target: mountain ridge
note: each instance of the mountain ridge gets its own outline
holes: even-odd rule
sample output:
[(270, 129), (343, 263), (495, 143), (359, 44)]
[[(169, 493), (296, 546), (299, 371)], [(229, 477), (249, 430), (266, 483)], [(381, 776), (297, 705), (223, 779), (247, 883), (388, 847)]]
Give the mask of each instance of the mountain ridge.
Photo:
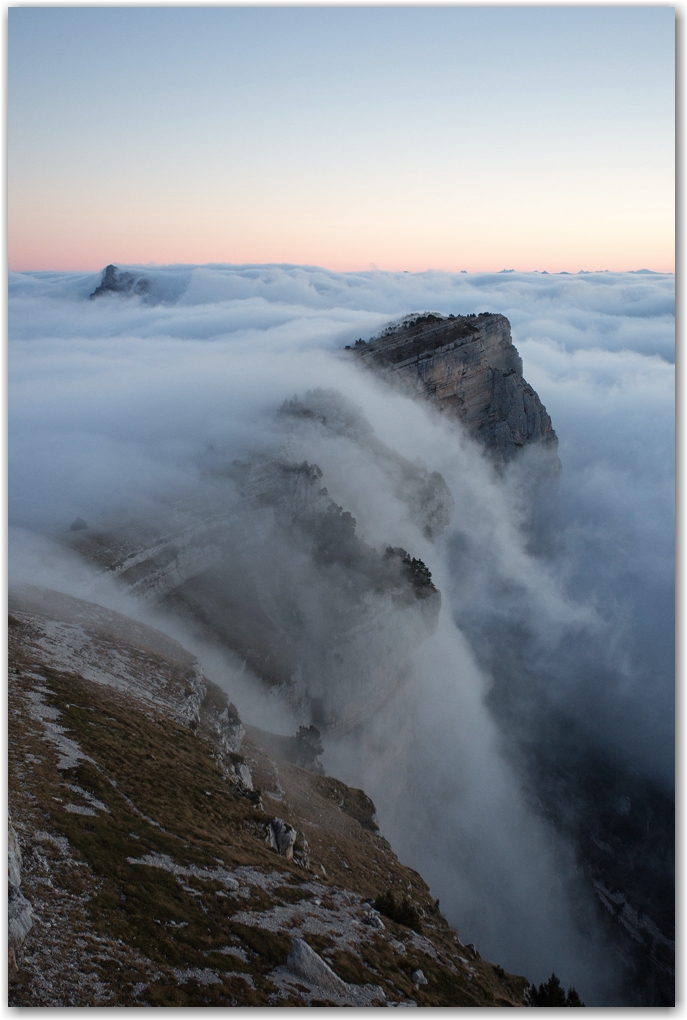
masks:
[[(308, 849), (290, 837), (308, 826), (283, 810), (286, 787), (277, 776), (294, 764), (310, 772), (317, 756), (302, 733), (320, 728), (328, 737), (352, 734), (392, 703), (399, 707), (384, 754), (390, 771), (405, 753), (416, 754), (403, 698), (409, 660), (437, 627), (442, 600), (431, 573), (434, 543), (448, 526), (456, 505), (444, 477), (379, 442), (362, 412), (333, 390), (312, 390), (284, 402), (268, 424), (272, 445), (234, 459), (232, 449), (211, 446), (194, 460), (198, 491), (158, 508), (145, 520), (76, 521), (60, 539), (84, 560), (172, 620), (181, 618), (186, 632), (235, 655), (247, 681), (285, 706), (300, 727), (299, 737), (259, 733), (242, 724), (235, 709), (214, 721), (213, 740), (222, 740), (236, 794), (257, 808), (253, 779), (263, 754), (275, 765), (257, 785), (275, 793), (263, 834), (277, 852), (283, 840), (299, 859)], [(610, 762), (584, 758), (559, 719), (546, 710), (517, 719), (518, 672), (527, 679), (528, 637), (510, 617), (471, 633), (469, 601), (459, 623), (493, 683), (487, 703), (511, 747), (513, 763), (528, 777), (533, 812), (569, 838), (607, 931), (644, 1003), (666, 1003), (671, 996), (673, 935), (662, 856), (670, 841), (669, 804), (653, 810), (654, 791), (644, 789)], [(451, 316), (429, 313), (407, 316), (345, 354), (409, 396), (429, 402), (451, 424), (459, 446), (466, 430), (507, 484), (524, 464), (525, 498), (536, 496), (534, 480), (555, 481), (558, 472), (557, 439), (541, 401), (524, 379), (507, 318), (497, 315)], [(360, 529), (345, 496), (331, 498), (337, 482), (315, 462), (329, 442), (358, 465), (367, 457), (371, 489), (390, 493), (402, 512), (407, 546), (364, 542), (364, 512)], [(170, 717), (176, 727), (200, 728), (199, 706), (213, 703), (212, 689), (189, 665), (183, 695)], [(49, 668), (98, 684), (99, 652), (71, 630), (69, 653)], [(358, 821), (375, 818), (365, 794), (328, 779), (343, 815), (352, 804)], [(634, 858), (658, 840), (656, 863), (638, 875)], [(154, 706), (148, 681), (142, 686), (133, 678), (127, 695)], [(309, 954), (296, 946), (293, 966), (308, 969)], [(130, 280), (123, 280), (122, 299), (137, 298)], [(388, 890), (369, 886), (363, 892), (380, 900)], [(456, 570), (471, 552), (456, 546)], [(326, 985), (342, 990), (326, 971), (319, 971)], [(256, 745), (252, 765), (240, 751)], [(109, 803), (102, 792), (90, 792), (101, 803)], [(166, 730), (173, 741), (185, 730)], [(27, 916), (17, 895), (18, 917)], [(308, 780), (312, 797), (322, 792)], [(71, 806), (90, 811), (89, 802)]]

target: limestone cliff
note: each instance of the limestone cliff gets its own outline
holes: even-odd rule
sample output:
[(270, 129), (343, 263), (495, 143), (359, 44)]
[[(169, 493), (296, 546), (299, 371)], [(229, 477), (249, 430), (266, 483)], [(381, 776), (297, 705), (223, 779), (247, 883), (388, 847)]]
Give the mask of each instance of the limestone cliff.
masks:
[(500, 461), (509, 461), (523, 446), (535, 444), (556, 454), (558, 441), (549, 416), (535, 391), (523, 378), (521, 358), (512, 342), (510, 324), (503, 315), (486, 313), (458, 317), (427, 313), (422, 315), (406, 317), (366, 343), (361, 340), (350, 350), (366, 365), (393, 379), (410, 395), (430, 400), (441, 411), (460, 420), (474, 438), (480, 442)]
[(421, 876), (402, 865), (376, 829), (373, 805), (363, 792), (297, 764), (292, 741), (243, 725), (223, 692), (205, 679), (194, 657), (164, 634), (94, 604), (35, 588), (11, 594), (9, 629), (9, 801), (16, 839), (10, 833), (10, 947), (14, 970), (10, 973), (9, 1004), (24, 1006), (524, 1006), (526, 981), (486, 962), (447, 925)]

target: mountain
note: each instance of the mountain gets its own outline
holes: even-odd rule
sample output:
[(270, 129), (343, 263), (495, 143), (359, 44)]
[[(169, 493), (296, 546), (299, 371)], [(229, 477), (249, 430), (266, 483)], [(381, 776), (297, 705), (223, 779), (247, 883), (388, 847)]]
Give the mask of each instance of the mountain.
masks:
[[(194, 484), (137, 514), (116, 511), (95, 521), (78, 517), (60, 538), (64, 546), (184, 634), (192, 645), (232, 660), (243, 684), (302, 724), (292, 737), (247, 727), (192, 654), (162, 634), (96, 606), (36, 590), (13, 594), (11, 632), (16, 671), (11, 677), (11, 931), (18, 968), (12, 993), (17, 1004), (154, 1003), (163, 1004), (268, 1004), (273, 1001), (370, 1003), (389, 1001), (441, 1005), (523, 1004), (525, 980), (505, 975), (456, 941), (419, 875), (402, 866), (375, 830), (374, 807), (366, 794), (323, 774), (318, 762), (319, 737), (355, 749), (356, 734), (394, 719), (381, 750), (387, 770), (420, 758), (405, 700), (413, 657), (433, 637), (446, 610), (429, 566), (455, 511), (454, 495), (441, 474), (383, 444), (361, 410), (334, 390), (317, 389), (285, 401), (259, 429), (262, 441), (238, 460), (230, 447), (210, 446), (193, 461)], [(672, 806), (669, 796), (603, 749), (546, 698), (558, 664), (545, 661), (515, 602), (496, 589), (464, 598), (456, 623), (490, 684), (486, 703), (533, 816), (566, 840), (584, 897), (579, 923), (602, 931), (608, 954), (623, 962), (623, 1003), (669, 1005), (674, 995)], [(427, 314), (408, 316), (345, 354), (356, 365), (441, 413), (459, 449), (468, 433), (482, 453), (489, 474), (508, 482), (520, 471), (522, 490), (547, 525), (560, 465), (552, 422), (534, 390), (526, 383), (507, 319), (500, 315), (450, 316)], [(450, 584), (471, 586), (471, 559), (490, 554), (482, 537), (471, 548), (468, 528), (449, 533)], [(368, 514), (353, 510), (337, 487), (341, 470), (367, 490)], [(401, 530), (404, 546), (386, 541), (386, 526)], [(61, 939), (71, 946), (63, 964), (55, 947)], [(249, 907), (239, 911), (234, 896), (245, 897)], [(48, 883), (62, 891), (53, 903)]]
[(400, 864), (387, 841), (378, 834), (371, 800), (317, 769), (317, 735), (307, 731), (288, 739), (244, 725), (224, 692), (207, 680), (195, 658), (167, 635), (100, 606), (44, 589), (26, 588), (10, 597), (9, 749), (10, 867), (10, 1004), (32, 1006), (402, 1005), (435, 1006), (523, 1006), (526, 981), (486, 962), (447, 925), (421, 876)]

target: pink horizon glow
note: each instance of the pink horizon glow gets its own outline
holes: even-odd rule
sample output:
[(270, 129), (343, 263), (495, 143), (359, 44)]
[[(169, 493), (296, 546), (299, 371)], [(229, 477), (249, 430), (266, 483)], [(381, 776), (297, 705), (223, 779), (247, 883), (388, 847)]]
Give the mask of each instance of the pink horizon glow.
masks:
[(375, 271), (394, 273), (420, 273), (432, 271), (454, 274), (464, 271), (469, 274), (498, 273), (505, 269), (521, 273), (544, 272), (551, 274), (607, 271), (613, 274), (647, 269), (660, 274), (675, 274), (674, 260), (653, 260), (644, 258), (631, 262), (626, 258), (621, 261), (604, 262), (590, 259), (580, 262), (564, 261), (546, 264), (542, 261), (517, 265), (504, 260), (472, 264), (468, 259), (452, 264), (433, 263), (415, 264), (411, 261), (386, 264), (361, 260), (272, 258), (210, 257), (197, 259), (177, 257), (150, 259), (131, 257), (114, 257), (110, 254), (99, 258), (61, 258), (54, 260), (31, 258), (9, 261), (8, 267), (10, 272), (101, 272), (107, 264), (147, 266), (151, 268), (178, 265), (200, 266), (209, 265), (274, 265), (315, 266), (332, 272), (351, 273)]
[(141, 240), (134, 237), (127, 239), (106, 229), (105, 238), (84, 236), (67, 238), (62, 244), (54, 235), (15, 238), (10, 230), (8, 265), (13, 272), (60, 271), (98, 272), (108, 263), (146, 266), (228, 264), (283, 264), (318, 266), (336, 272), (362, 272), (377, 269), (381, 271), (419, 273), (430, 270), (448, 272), (487, 273), (510, 269), (520, 272), (576, 273), (580, 270), (622, 272), (646, 268), (661, 273), (675, 273), (675, 260), (671, 237), (632, 248), (623, 243), (600, 246), (570, 245), (567, 252), (561, 244), (543, 244), (538, 252), (536, 244), (513, 241), (490, 251), (482, 239), (474, 236), (463, 244), (452, 244), (449, 238), (439, 237), (434, 245), (426, 235), (418, 237), (415, 247), (409, 240), (402, 249), (383, 242), (336, 244), (324, 242), (316, 236), (295, 243), (279, 237), (273, 244), (265, 238), (224, 242), (216, 237)]

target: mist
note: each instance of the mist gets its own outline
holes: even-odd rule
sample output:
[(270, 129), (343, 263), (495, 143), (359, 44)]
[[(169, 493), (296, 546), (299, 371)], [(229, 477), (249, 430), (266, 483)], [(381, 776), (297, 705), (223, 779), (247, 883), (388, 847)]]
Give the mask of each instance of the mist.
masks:
[[(326, 770), (367, 791), (377, 805), (380, 827), (402, 860), (420, 871), (463, 940), (475, 942), (483, 956), (538, 982), (555, 972), (590, 1004), (616, 1004), (623, 980), (591, 895), (579, 878), (574, 844), (537, 806), (527, 749), (552, 718), (584, 752), (588, 746), (671, 792), (673, 787), (673, 495), (674, 277), (650, 274), (339, 274), (308, 267), (137, 267), (151, 281), (148, 296), (89, 300), (100, 274), (11, 273), (9, 366), (10, 582), (47, 585), (153, 622), (198, 654), (209, 677), (226, 688), (245, 721), (286, 733), (309, 721), (308, 703), (351, 713), (351, 725), (324, 735)], [(500, 475), (461, 429), (359, 370), (343, 348), (411, 311), (500, 312), (509, 317), (526, 378), (540, 394), (559, 437), (562, 469), (550, 549), (534, 552), (525, 526), (532, 465), (526, 457)], [(225, 515), (237, 572), (286, 635), (283, 662), (302, 664), (302, 698), (264, 694), (249, 665), (161, 606), (147, 601), (69, 551), (62, 539), (77, 516), (93, 527), (196, 521), (208, 513)], [(262, 459), (319, 466), (329, 499), (355, 518), (355, 537), (370, 551), (399, 546), (426, 563), (442, 599), (435, 632), (390, 638), (387, 607), (380, 595), (359, 606), (356, 571), (320, 559), (307, 541), (248, 506), (227, 466)], [(350, 653), (369, 665), (375, 691), (316, 690), (332, 635), (368, 615), (381, 622)], [(445, 480), (435, 511), (449, 522), (431, 537), (419, 507), (435, 471)], [(278, 409), (292, 398), (329, 407), (326, 426), (296, 423)]]

